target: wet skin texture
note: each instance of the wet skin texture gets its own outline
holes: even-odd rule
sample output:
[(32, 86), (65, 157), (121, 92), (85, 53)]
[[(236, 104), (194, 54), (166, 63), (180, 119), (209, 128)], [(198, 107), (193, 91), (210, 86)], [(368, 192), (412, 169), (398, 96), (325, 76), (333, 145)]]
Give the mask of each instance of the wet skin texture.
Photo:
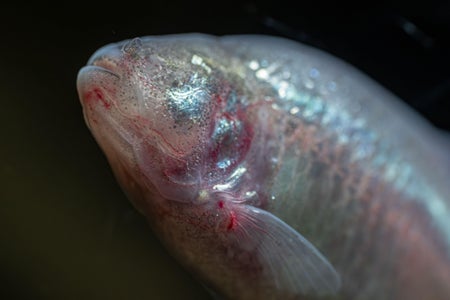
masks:
[(87, 123), (106, 155), (120, 184), (138, 209), (147, 217), (153, 229), (176, 257), (212, 289), (225, 297), (245, 299), (313, 298), (352, 299), (447, 299), (449, 294), (450, 272), (449, 254), (450, 236), (449, 190), (444, 180), (449, 176), (448, 160), (443, 143), (435, 130), (401, 104), (389, 93), (349, 66), (317, 50), (285, 40), (258, 36), (216, 37), (197, 35), (149, 37), (111, 45), (99, 50), (79, 73), (78, 88)]

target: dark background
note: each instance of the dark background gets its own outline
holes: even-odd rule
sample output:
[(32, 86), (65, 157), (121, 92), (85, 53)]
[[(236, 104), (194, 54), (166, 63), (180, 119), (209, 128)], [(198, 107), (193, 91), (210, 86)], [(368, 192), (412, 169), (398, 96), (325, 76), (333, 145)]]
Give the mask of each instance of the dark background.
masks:
[(234, 4), (228, 1), (201, 3), (167, 1), (141, 4), (131, 1), (100, 3), (62, 2), (53, 5), (20, 3), (0, 9), (0, 162), (0, 299), (140, 299), (209, 298), (202, 287), (170, 258), (150, 231), (144, 219), (135, 212), (116, 184), (105, 159), (85, 126), (75, 87), (77, 73), (94, 51), (105, 44), (136, 36), (189, 32), (202, 32), (220, 35), (250, 33), (277, 35), (297, 40), (325, 50), (353, 64), (386, 87), (441, 129), (450, 130), (450, 69), (450, 2), (433, 0), (418, 4), (402, 1), (372, 4), (328, 4), (322, 1), (292, 4), (277, 1), (260, 4), (256, 2), (241, 2)]

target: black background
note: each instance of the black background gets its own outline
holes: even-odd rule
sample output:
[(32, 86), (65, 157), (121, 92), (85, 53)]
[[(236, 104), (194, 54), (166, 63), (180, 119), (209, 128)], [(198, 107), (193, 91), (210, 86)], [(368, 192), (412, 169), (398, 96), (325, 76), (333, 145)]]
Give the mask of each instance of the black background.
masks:
[(149, 230), (144, 220), (132, 208), (115, 183), (105, 159), (85, 126), (75, 87), (77, 73), (94, 51), (105, 44), (137, 36), (189, 32), (202, 32), (220, 35), (245, 33), (278, 35), (297, 40), (325, 50), (351, 63), (393, 92), (439, 128), (450, 131), (450, 46), (450, 5), (448, 1), (434, 0), (419, 4), (401, 1), (353, 4), (338, 2), (331, 4), (322, 1), (292, 4), (280, 2), (209, 2), (201, 3), (164, 1), (139, 3), (131, 1), (101, 3), (61, 2), (55, 4), (35, 3), (19, 3), (1, 8), (0, 25), (0, 131), (1, 137), (0, 160), (0, 299), (138, 299), (209, 298), (201, 286), (169, 257)]

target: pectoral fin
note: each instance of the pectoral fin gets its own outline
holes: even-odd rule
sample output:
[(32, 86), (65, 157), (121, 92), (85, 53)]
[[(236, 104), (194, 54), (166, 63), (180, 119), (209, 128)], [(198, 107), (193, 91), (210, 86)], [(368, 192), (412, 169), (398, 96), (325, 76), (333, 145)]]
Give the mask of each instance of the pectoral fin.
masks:
[(339, 290), (341, 283), (339, 275), (327, 259), (309, 241), (287, 224), (272, 214), (258, 208), (246, 205), (237, 204), (230, 207), (230, 213), (233, 217), (232, 227), (228, 226), (229, 236), (244, 249), (252, 251), (261, 265), (265, 276), (270, 279), (278, 290), (295, 295), (319, 295), (334, 294)]

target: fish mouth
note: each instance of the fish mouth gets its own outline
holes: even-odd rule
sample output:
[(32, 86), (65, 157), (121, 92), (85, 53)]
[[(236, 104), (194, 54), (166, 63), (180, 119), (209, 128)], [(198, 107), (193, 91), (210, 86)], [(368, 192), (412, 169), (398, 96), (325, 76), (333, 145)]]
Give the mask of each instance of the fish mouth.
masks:
[(89, 68), (96, 71), (107, 73), (111, 75), (112, 75), (118, 79), (122, 78), (121, 77), (118, 72), (117, 64), (113, 61), (112, 61), (107, 58), (102, 57), (102, 58), (95, 60), (92, 64), (85, 67), (85, 68)]
[(120, 80), (119, 64), (122, 54), (122, 52), (119, 45), (115, 44), (112, 44), (105, 46), (95, 52), (90, 58), (87, 63), (87, 67), (94, 67), (99, 71), (103, 71), (115, 76)]
[(96, 64), (94, 65), (88, 65), (82, 68), (79, 73), (82, 74), (84, 73), (82, 72), (97, 72), (112, 76), (117, 79), (120, 79), (120, 75), (116, 72), (109, 67), (111, 66), (106, 66), (102, 64)]
[(109, 106), (109, 102), (99, 92), (105, 93), (105, 85), (109, 86), (108, 92), (111, 93), (112, 87), (117, 85), (121, 79), (120, 62), (122, 54), (118, 45), (116, 44), (109, 44), (96, 51), (89, 59), (86, 65), (79, 71), (77, 79), (77, 86), (81, 102), (86, 102), (85, 99), (88, 99), (92, 92), (98, 94), (98, 99), (102, 100), (105, 106)]
[(142, 42), (140, 38), (135, 38), (133, 39), (127, 40), (117, 43), (112, 43), (103, 47), (98, 50), (92, 55), (88, 61), (87, 65), (100, 67), (119, 77), (119, 69), (125, 55), (132, 56), (140, 55), (139, 54), (142, 50)]

